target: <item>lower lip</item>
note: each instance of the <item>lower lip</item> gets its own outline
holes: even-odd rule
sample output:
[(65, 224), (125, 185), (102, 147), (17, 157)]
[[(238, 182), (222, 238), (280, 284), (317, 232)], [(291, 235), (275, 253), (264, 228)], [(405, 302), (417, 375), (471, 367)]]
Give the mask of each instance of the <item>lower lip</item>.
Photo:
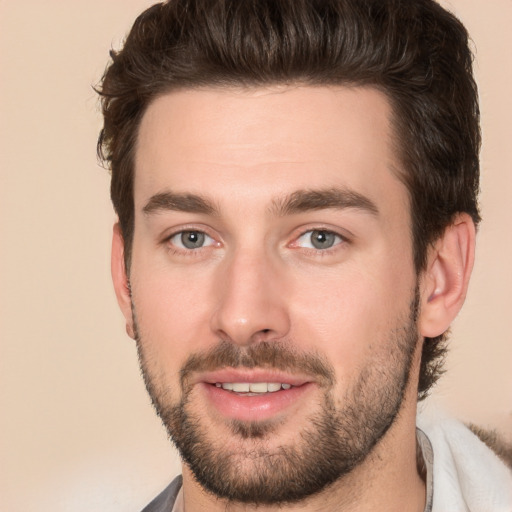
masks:
[(313, 388), (312, 384), (308, 383), (285, 390), (253, 396), (249, 396), (228, 391), (211, 384), (205, 383), (200, 383), (208, 400), (218, 412), (226, 418), (243, 421), (263, 421), (275, 418), (293, 408), (298, 406), (305, 394)]

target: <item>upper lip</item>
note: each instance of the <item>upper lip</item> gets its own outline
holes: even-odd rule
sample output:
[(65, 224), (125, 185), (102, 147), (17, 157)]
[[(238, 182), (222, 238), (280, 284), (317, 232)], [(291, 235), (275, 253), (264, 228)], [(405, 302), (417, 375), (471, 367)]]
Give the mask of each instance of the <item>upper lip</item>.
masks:
[(225, 368), (209, 372), (205, 372), (198, 374), (191, 379), (191, 383), (194, 384), (202, 382), (211, 384), (220, 383), (256, 383), (260, 382), (275, 383), (286, 383), (297, 387), (313, 380), (309, 377), (298, 374), (292, 374), (278, 370), (260, 369), (245, 369)]

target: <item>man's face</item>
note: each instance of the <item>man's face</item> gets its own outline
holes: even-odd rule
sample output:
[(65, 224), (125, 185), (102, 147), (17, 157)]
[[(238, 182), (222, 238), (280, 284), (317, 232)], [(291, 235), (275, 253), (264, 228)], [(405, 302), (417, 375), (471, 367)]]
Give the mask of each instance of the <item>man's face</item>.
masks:
[(143, 117), (138, 138), (134, 189), (135, 227), (130, 274), (135, 328), (145, 380), (156, 407), (197, 481), (218, 495), (242, 501), (292, 502), (317, 491), (359, 465), (391, 425), (401, 407), (418, 339), (416, 327), (417, 281), (413, 265), (408, 193), (397, 177), (398, 160), (394, 154), (388, 102), (383, 94), (368, 88), (278, 87), (266, 89), (209, 89), (168, 93), (153, 102)]

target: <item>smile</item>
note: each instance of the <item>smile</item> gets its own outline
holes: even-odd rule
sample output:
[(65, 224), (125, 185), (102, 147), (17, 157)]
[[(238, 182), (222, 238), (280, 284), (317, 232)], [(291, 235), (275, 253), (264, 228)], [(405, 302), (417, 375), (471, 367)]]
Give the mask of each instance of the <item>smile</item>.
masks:
[(283, 374), (280, 379), (269, 379), (262, 376), (258, 379), (253, 376), (244, 379), (241, 375), (221, 378), (219, 374), (214, 380), (198, 382), (198, 388), (206, 403), (214, 412), (229, 420), (257, 422), (293, 416), (303, 409), (307, 400), (311, 399), (312, 395), (318, 387), (312, 382), (297, 378), (289, 377), (294, 383), (286, 382)]
[(236, 393), (242, 393), (248, 396), (253, 396), (261, 394), (272, 393), (282, 390), (289, 390), (293, 385), (286, 383), (264, 382), (227, 382), (223, 383), (215, 383), (215, 387)]

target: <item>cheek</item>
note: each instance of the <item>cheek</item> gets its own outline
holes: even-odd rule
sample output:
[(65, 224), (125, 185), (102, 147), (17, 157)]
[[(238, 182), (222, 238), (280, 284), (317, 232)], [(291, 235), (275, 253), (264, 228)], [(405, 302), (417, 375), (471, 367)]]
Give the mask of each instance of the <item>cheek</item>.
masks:
[(294, 323), (296, 328), (294, 338), (299, 337), (310, 349), (314, 349), (328, 357), (336, 368), (339, 378), (349, 378), (356, 373), (381, 350), (385, 350), (392, 332), (408, 313), (413, 289), (413, 280), (408, 272), (390, 272), (391, 264), (388, 268), (382, 267), (379, 272), (355, 269), (338, 270), (329, 275), (308, 280), (315, 286), (302, 285), (292, 303)]
[(133, 300), (137, 317), (137, 321), (141, 338), (151, 351), (157, 353), (163, 368), (166, 364), (171, 366), (181, 365), (185, 359), (190, 353), (200, 349), (201, 345), (209, 338), (209, 313), (211, 301), (209, 297), (211, 292), (208, 279), (198, 275), (193, 279), (185, 273), (177, 271), (173, 272), (168, 269), (146, 268), (139, 267), (140, 271), (133, 271), (132, 288)]

